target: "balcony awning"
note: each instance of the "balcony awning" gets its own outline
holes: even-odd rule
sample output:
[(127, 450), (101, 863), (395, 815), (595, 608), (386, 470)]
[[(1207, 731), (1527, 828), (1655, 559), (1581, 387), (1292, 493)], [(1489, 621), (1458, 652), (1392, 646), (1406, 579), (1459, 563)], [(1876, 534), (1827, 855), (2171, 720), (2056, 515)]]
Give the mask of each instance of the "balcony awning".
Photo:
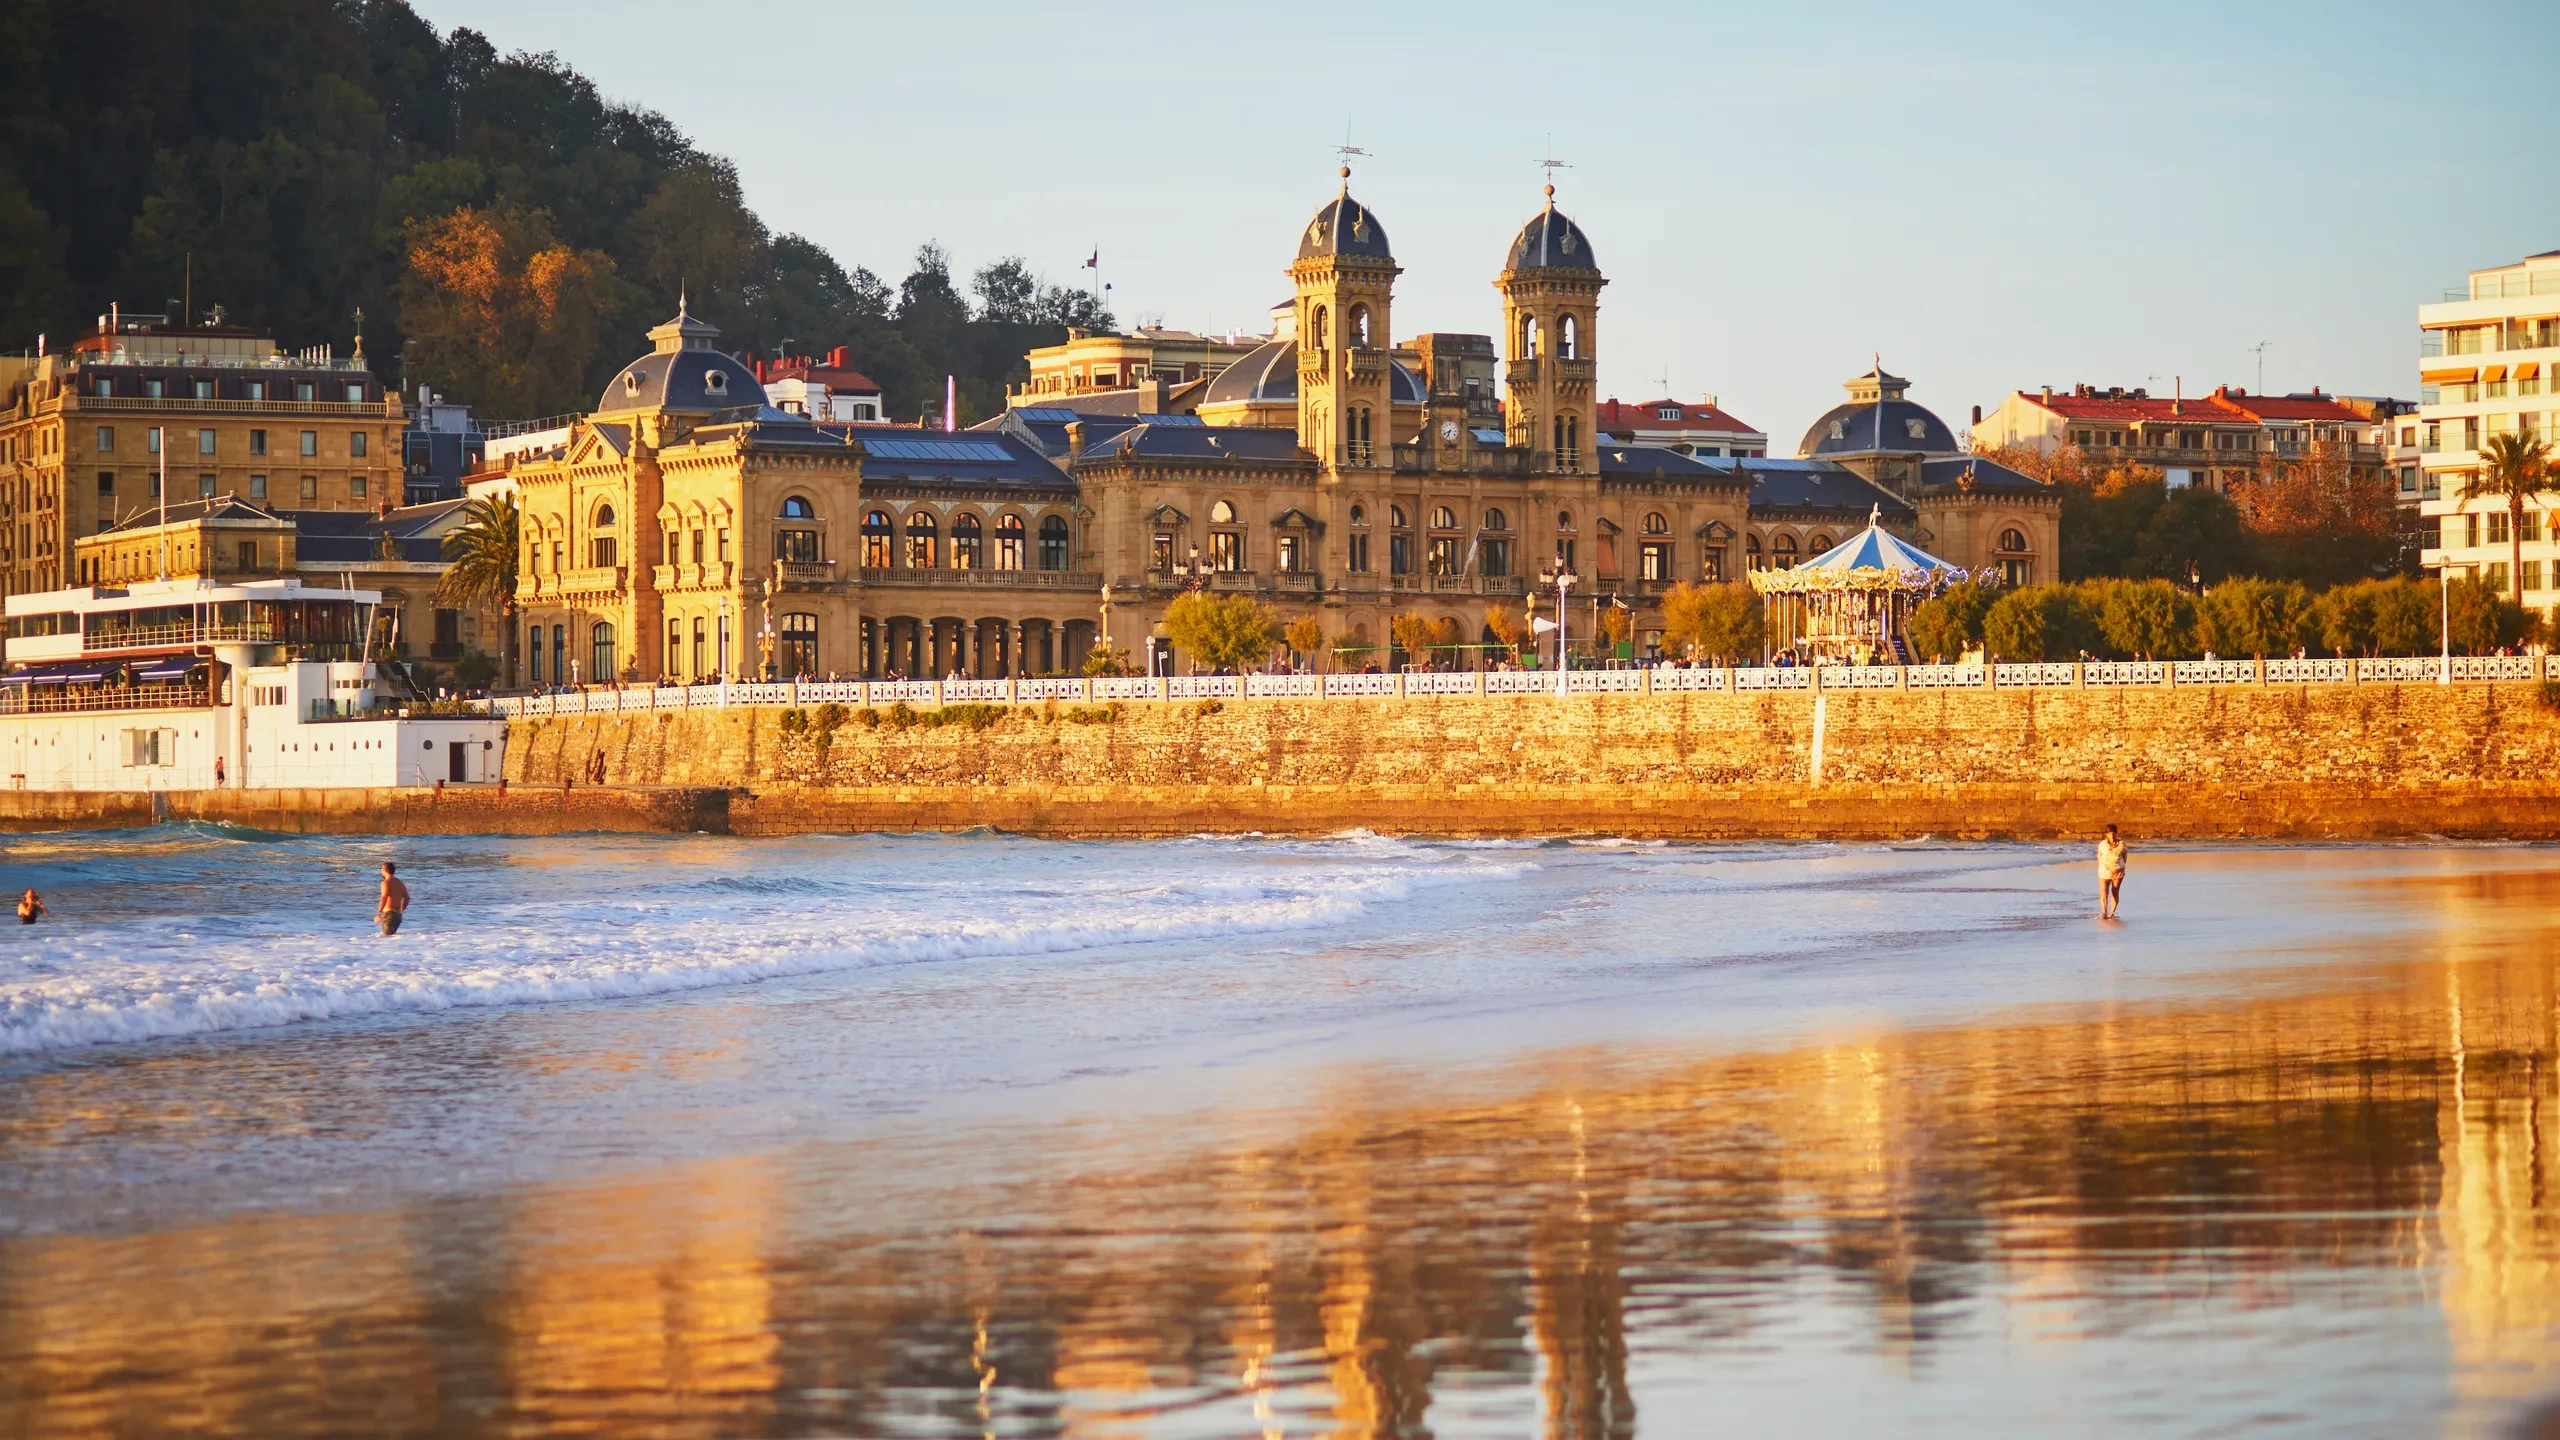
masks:
[(2482, 368), (2480, 380), (2487, 383), (2494, 383), (2506, 378), (2508, 368), (2504, 365), (2492, 365)]
[(2541, 363), (2534, 361), (2524, 361), (2516, 364), (2513, 368), (2513, 376), (2519, 380), (2536, 378), (2541, 373)]
[(2447, 384), (2473, 383), (2478, 377), (2477, 367), (2465, 367), (2456, 369), (2422, 369), (2421, 380), (2426, 383)]
[(190, 656), (174, 656), (142, 661), (131, 662), (130, 675), (135, 682), (181, 680), (204, 663), (198, 658)]
[(97, 682), (105, 676), (105, 666), (96, 660), (31, 666), (0, 676), (0, 685), (31, 686)]

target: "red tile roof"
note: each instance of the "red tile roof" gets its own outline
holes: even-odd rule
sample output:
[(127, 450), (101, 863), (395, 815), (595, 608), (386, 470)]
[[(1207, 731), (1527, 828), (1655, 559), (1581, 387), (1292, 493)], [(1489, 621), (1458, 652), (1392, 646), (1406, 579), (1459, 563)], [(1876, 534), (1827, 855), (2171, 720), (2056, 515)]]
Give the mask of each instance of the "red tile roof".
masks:
[(2366, 417), (2353, 408), (2330, 396), (2252, 396), (2240, 391), (2217, 392), (2223, 404), (2241, 413), (2262, 419), (2332, 421), (2349, 423), (2364, 421)]
[(882, 387), (861, 372), (847, 368), (789, 364), (768, 367), (765, 378), (768, 384), (795, 378), (826, 386), (831, 392), (848, 394), (879, 393)]
[[(1596, 423), (1603, 431), (1649, 429), (1694, 429), (1756, 435), (1763, 432), (1712, 404), (1689, 404), (1669, 399), (1638, 402), (1624, 402), (1614, 399), (1600, 402), (1596, 410)], [(1676, 406), (1682, 412), (1678, 420), (1661, 418), (1658, 413), (1661, 409)]]
[(2226, 388), (2181, 402), (2172, 397), (2084, 395), (2056, 392), (2048, 398), (2038, 393), (2018, 392), (2021, 398), (2067, 420), (2122, 423), (2227, 423), (2270, 420), (2329, 420), (2354, 423), (2365, 417), (2331, 397), (2264, 397)]

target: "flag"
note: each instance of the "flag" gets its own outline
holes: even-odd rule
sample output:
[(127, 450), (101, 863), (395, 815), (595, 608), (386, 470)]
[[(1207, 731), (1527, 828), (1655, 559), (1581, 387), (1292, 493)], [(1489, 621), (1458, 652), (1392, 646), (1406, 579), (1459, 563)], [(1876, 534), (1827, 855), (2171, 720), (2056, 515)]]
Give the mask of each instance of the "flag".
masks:
[(1084, 263), (1082, 268), (1098, 269), (1098, 246)]
[(1532, 634), (1543, 634), (1559, 629), (1559, 625), (1555, 622), (1542, 617), (1533, 617), (1531, 622)]

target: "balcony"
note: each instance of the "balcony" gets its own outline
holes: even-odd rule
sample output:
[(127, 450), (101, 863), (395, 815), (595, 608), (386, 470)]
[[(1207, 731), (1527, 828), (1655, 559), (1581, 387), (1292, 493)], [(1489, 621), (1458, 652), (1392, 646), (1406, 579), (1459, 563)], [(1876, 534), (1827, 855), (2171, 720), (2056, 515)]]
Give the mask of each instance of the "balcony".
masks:
[[(208, 623), (155, 626), (111, 627), (99, 626), (88, 631), (82, 643), (88, 653), (122, 650), (151, 650), (220, 643), (274, 643), (276, 638), (271, 623)], [(28, 643), (22, 641), (12, 644), (13, 653)]]
[(1596, 362), (1590, 359), (1568, 358), (1557, 361), (1558, 379), (1566, 383), (1577, 382), (1588, 384), (1596, 378)]
[(812, 588), (833, 585), (837, 578), (835, 561), (783, 561), (778, 564), (780, 580), (784, 588)]
[(308, 416), (358, 416), (379, 419), (395, 414), (384, 402), (265, 400), (202, 398), (179, 396), (150, 397), (102, 396), (66, 393), (38, 408), (97, 413), (164, 413), (168, 412), (301, 415)]
[(710, 562), (701, 564), (660, 565), (651, 568), (651, 587), (659, 591), (707, 588), (725, 588), (735, 580), (735, 565), (730, 562)]
[(1250, 592), (1258, 588), (1257, 578), (1254, 572), (1244, 570), (1211, 572), (1210, 589), (1218, 591)]
[(1274, 579), (1277, 589), (1284, 593), (1316, 593), (1322, 589), (1321, 577), (1313, 572), (1299, 572), (1283, 571), (1275, 574)]
[(557, 593), (566, 595), (614, 593), (624, 589), (627, 573), (626, 567), (608, 567), (591, 567), (567, 571), (553, 578)]
[(1386, 374), (1388, 362), (1385, 351), (1372, 348), (1355, 348), (1347, 351), (1348, 371), (1352, 381), (1372, 381), (1380, 379)]
[(859, 571), (860, 581), (865, 587), (1011, 589), (1099, 591), (1104, 579), (1099, 572), (1027, 570), (864, 568)]
[(1507, 361), (1506, 387), (1513, 392), (1532, 389), (1538, 384), (1543, 360), (1534, 358)]

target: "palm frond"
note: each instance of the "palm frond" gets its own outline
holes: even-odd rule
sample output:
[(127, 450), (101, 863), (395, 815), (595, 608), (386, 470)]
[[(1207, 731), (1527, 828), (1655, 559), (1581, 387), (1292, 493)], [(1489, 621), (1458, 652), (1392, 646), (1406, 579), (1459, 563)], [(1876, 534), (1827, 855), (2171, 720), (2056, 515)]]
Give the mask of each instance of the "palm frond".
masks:
[(463, 522), (441, 539), (442, 556), (450, 565), (436, 588), (438, 600), (464, 605), (492, 605), (512, 611), (520, 564), (519, 513), (511, 495), (495, 499), (477, 498), (466, 503)]

